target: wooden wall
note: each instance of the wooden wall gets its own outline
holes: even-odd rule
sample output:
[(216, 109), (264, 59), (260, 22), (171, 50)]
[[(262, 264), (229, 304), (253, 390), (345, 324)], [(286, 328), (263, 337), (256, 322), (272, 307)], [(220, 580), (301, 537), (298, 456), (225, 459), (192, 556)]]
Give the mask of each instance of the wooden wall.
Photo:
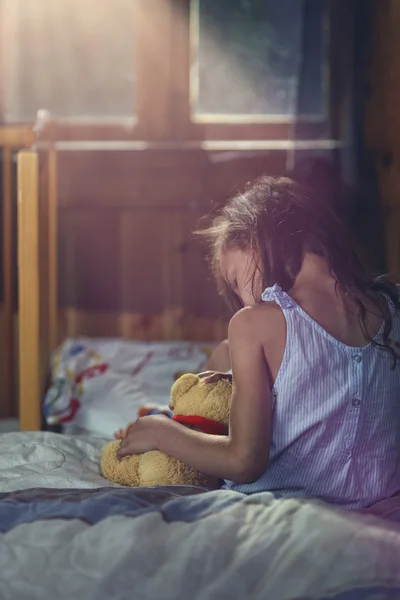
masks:
[(175, 150), (109, 151), (60, 151), (58, 155), (59, 235), (59, 301), (63, 311), (59, 336), (82, 334), (95, 335), (119, 335), (144, 339), (222, 339), (226, 334), (226, 309), (218, 296), (205, 259), (205, 248), (192, 234), (212, 205), (223, 201), (246, 182), (263, 173), (280, 174), (286, 172), (286, 151), (208, 152), (199, 149)]

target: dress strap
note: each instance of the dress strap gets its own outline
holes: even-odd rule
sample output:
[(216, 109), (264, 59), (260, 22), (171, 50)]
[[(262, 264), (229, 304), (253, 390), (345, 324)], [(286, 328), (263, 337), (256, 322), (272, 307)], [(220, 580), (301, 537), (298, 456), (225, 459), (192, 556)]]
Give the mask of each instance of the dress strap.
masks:
[(297, 306), (295, 301), (285, 292), (282, 289), (277, 283), (272, 286), (265, 289), (261, 296), (262, 300), (265, 302), (275, 302), (283, 309), (287, 309), (294, 308)]

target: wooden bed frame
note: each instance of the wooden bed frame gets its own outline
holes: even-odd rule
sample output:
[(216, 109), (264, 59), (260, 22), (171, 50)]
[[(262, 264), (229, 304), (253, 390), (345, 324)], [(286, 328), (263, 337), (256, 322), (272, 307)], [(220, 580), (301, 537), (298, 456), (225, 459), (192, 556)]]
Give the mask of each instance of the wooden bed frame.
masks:
[(3, 286), (2, 322), (2, 374), (1, 381), (2, 387), (1, 392), (2, 400), (0, 408), (0, 414), (5, 418), (11, 418), (14, 412), (15, 382), (15, 308), (14, 285), (15, 267), (13, 254), (15, 225), (14, 220), (14, 208), (13, 204), (15, 191), (14, 170), (14, 153), (21, 148), (30, 147), (34, 141), (35, 135), (32, 124), (24, 126), (0, 126), (0, 149), (2, 156), (2, 246), (3, 254), (2, 258), (3, 274), (2, 280)]
[(18, 203), (18, 272), (19, 294), (19, 414), (21, 430), (39, 430), (41, 426), (41, 412), (42, 394), (45, 389), (51, 352), (57, 345), (57, 185), (57, 159), (55, 149), (49, 146), (45, 163), (40, 165), (40, 154), (32, 149), (18, 152), (17, 169)]
[[(35, 149), (21, 150), (17, 157), (18, 219), (19, 343), (19, 409), (20, 427), (22, 431), (42, 429), (42, 400), (49, 383), (49, 368), (51, 354), (65, 337), (75, 337), (79, 335), (120, 336), (126, 339), (185, 339), (202, 340), (205, 333), (208, 340), (222, 340), (226, 335), (226, 322), (222, 319), (208, 318), (209, 328), (202, 327), (204, 320), (190, 317), (184, 333), (167, 310), (160, 317), (163, 327), (149, 337), (144, 337), (137, 322), (140, 315), (128, 313), (112, 314), (112, 320), (116, 315), (118, 326), (107, 334), (97, 326), (86, 327), (88, 321), (80, 318), (79, 309), (73, 306), (63, 311), (58, 305), (58, 217), (58, 206), (61, 196), (58, 187), (62, 166), (59, 156), (57, 142), (51, 141), (42, 142), (37, 140)], [(93, 323), (100, 325), (101, 319), (93, 318)]]

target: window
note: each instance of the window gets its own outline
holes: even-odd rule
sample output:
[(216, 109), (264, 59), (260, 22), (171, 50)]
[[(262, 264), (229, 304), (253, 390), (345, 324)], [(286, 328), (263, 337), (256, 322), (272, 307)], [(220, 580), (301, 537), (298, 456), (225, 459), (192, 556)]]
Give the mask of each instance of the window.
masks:
[(7, 123), (35, 121), (37, 110), (46, 108), (59, 119), (88, 122), (109, 122), (113, 120), (133, 119), (134, 109), (133, 32), (133, 2), (128, 0), (1, 0), (1, 65), (3, 98), (2, 103), (3, 120)]
[(204, 141), (257, 140), (319, 140), (337, 137), (336, 116), (343, 113), (349, 82), (349, 44), (350, 0), (342, 3), (334, 0), (0, 0), (0, 119), (7, 123), (33, 121), (39, 108), (49, 109), (58, 120), (56, 135), (58, 139), (95, 140), (121, 140), (134, 139), (154, 142), (197, 143)]
[(233, 120), (284, 120), (298, 116), (309, 118), (324, 118), (326, 105), (324, 74), (327, 55), (326, 22), (328, 3), (324, 0), (308, 0), (307, 4), (296, 0), (191, 0), (191, 30), (192, 60), (191, 83), (192, 115), (194, 119)]

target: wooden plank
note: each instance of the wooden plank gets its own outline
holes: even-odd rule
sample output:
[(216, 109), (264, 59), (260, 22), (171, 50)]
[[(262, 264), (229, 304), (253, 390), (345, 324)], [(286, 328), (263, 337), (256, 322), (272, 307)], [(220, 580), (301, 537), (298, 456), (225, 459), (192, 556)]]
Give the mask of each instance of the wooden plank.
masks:
[(38, 182), (38, 157), (35, 152), (27, 151), (21, 151), (18, 155), (18, 264), (19, 294), (19, 401), (20, 427), (22, 431), (33, 430), (39, 430), (41, 422), (40, 363), (40, 325), (39, 320), (40, 298), (39, 269), (39, 205)]
[[(60, 249), (59, 255), (61, 276), (59, 282), (60, 290), (60, 306), (69, 307), (109, 309), (115, 303), (119, 304), (119, 282), (118, 271), (120, 270), (118, 229), (119, 215), (117, 210), (109, 209), (104, 210), (100, 207), (96, 209), (89, 209), (60, 210), (60, 229), (59, 233)], [(132, 277), (133, 273), (128, 273), (127, 277)]]
[(384, 209), (384, 217), (385, 239), (387, 258), (387, 268), (388, 272), (393, 279), (398, 282), (400, 281), (400, 206), (396, 209), (392, 209), (388, 208)]
[(216, 284), (212, 275), (207, 259), (208, 249), (204, 241), (193, 235), (193, 231), (204, 225), (199, 223), (204, 214), (197, 210), (180, 212), (180, 235), (177, 241), (176, 253), (179, 257), (179, 266), (177, 270), (180, 275), (181, 296), (178, 304), (182, 312), (182, 326), (184, 330), (190, 329), (198, 340), (198, 335), (191, 324), (196, 323), (217, 321), (224, 317), (228, 317), (229, 313), (223, 301), (217, 294)]
[(126, 120), (122, 119), (116, 123), (106, 124), (92, 124), (84, 122), (80, 123), (66, 120), (60, 121), (55, 121), (45, 126), (40, 136), (40, 140), (44, 143), (51, 142), (55, 140), (68, 142), (72, 141), (85, 143), (89, 141), (104, 142), (103, 140), (120, 142), (122, 141), (141, 140), (141, 133), (135, 118)]
[(400, 87), (398, 75), (400, 67), (400, 39), (398, 33), (400, 22), (400, 3), (396, 0), (382, 0), (378, 3), (371, 3), (371, 42), (374, 50), (371, 56), (370, 77), (370, 93), (366, 103), (365, 124), (365, 145), (371, 162), (366, 165), (370, 173), (372, 163), (377, 177), (377, 184), (383, 217), (383, 227), (385, 235), (386, 267), (393, 277), (400, 281), (400, 222), (399, 218), (400, 200), (400, 140), (399, 136), (400, 116), (398, 108), (400, 97)]
[(0, 146), (7, 146), (11, 148), (26, 147), (30, 147), (33, 143), (35, 139), (35, 134), (31, 125), (28, 125), (19, 127), (15, 126), (6, 126), (0, 127)]
[[(87, 311), (74, 308), (60, 309), (61, 320), (64, 324), (63, 328), (65, 337), (74, 337), (78, 335), (93, 337), (119, 337), (123, 332), (125, 339), (148, 341), (163, 341), (177, 340), (200, 341), (220, 341), (227, 338), (227, 320), (222, 319), (181, 315), (177, 312), (169, 310), (150, 315), (133, 312), (124, 313), (111, 311)], [(125, 329), (121, 330), (122, 322)]]
[[(187, 132), (190, 140), (230, 140), (234, 141), (241, 140), (245, 141), (258, 140), (272, 140), (276, 141), (287, 140), (291, 140), (293, 136), (293, 123), (277, 123), (271, 122), (267, 123), (263, 122), (252, 123), (240, 122), (226, 123), (222, 122), (191, 122)], [(300, 140), (307, 140), (311, 142), (330, 139), (330, 129), (328, 121), (319, 123), (296, 121), (296, 137)]]
[(338, 2), (334, 0), (330, 0), (328, 11), (329, 15), (327, 27), (329, 31), (328, 58), (328, 63), (325, 67), (326, 86), (329, 90), (328, 99), (330, 120), (328, 137), (351, 141), (354, 115), (353, 116), (354, 86), (354, 49), (353, 51), (356, 7), (354, 0), (348, 0), (344, 2)]
[(48, 260), (49, 264), (48, 267), (49, 279), (48, 284), (49, 326), (49, 338), (50, 350), (53, 351), (58, 345), (58, 272), (58, 214), (57, 191), (57, 154), (54, 147), (50, 147), (48, 155)]
[[(156, 212), (148, 209), (122, 211), (119, 220), (119, 263), (115, 265), (119, 274), (119, 288), (121, 292), (120, 305), (123, 313), (133, 312), (138, 313), (156, 314), (162, 311), (163, 307), (170, 305), (170, 298), (166, 295), (163, 287), (164, 271), (164, 263), (169, 260), (168, 249), (165, 244), (166, 230), (163, 226), (166, 211), (162, 210)], [(129, 335), (125, 332), (125, 336)]]
[(214, 152), (204, 152), (197, 150), (188, 151), (110, 152), (58, 152), (58, 201), (60, 207), (91, 207), (95, 208), (108, 207), (113, 209), (162, 207), (169, 208), (203, 207), (207, 211), (216, 189), (221, 190), (222, 196), (226, 198), (236, 187), (263, 173), (281, 174), (285, 171), (286, 159), (286, 151), (247, 150), (243, 151), (228, 150), (221, 149)]
[[(5, 121), (4, 115), (5, 111), (4, 101), (5, 81), (5, 62), (3, 59), (0, 63), (0, 123), (4, 123)], [(6, 46), (5, 41), (4, 28), (0, 26), (0, 44), (2, 49), (2, 53), (4, 56), (4, 49)], [(0, 2), (0, 23), (5, 23), (5, 9), (4, 2)]]
[(178, 163), (174, 169), (168, 170), (157, 170), (157, 177), (154, 177), (155, 169), (138, 172), (132, 172), (126, 162), (123, 169), (121, 165), (114, 170), (104, 161), (100, 159), (95, 167), (93, 166), (85, 172), (75, 169), (70, 165), (59, 163), (59, 206), (74, 206), (80, 208), (84, 206), (91, 206), (96, 209), (100, 207), (120, 208), (142, 206), (143, 208), (151, 206), (165, 207), (166, 206), (174, 207), (184, 206), (193, 201), (207, 201), (202, 192), (201, 172), (196, 170), (182, 171)]
[[(170, 4), (173, 15), (172, 19), (173, 27), (173, 35), (171, 35), (171, 50), (172, 54), (171, 67), (171, 79), (173, 87), (173, 100), (171, 108), (171, 120), (173, 123), (173, 129), (172, 134), (174, 139), (181, 140), (190, 139), (192, 135), (196, 139), (196, 135), (192, 132), (190, 97), (191, 48), (190, 47), (190, 2), (187, 0), (173, 0)], [(197, 139), (201, 138), (201, 133)]]
[(171, 2), (164, 0), (134, 0), (135, 13), (133, 26), (134, 58), (134, 69), (136, 88), (136, 115), (138, 122), (137, 130), (142, 139), (149, 140), (171, 139), (172, 133), (171, 105), (173, 100), (171, 73), (171, 59), (172, 19)]
[(4, 317), (3, 324), (3, 343), (4, 347), (3, 364), (3, 402), (2, 413), (5, 418), (10, 418), (13, 413), (14, 379), (14, 338), (13, 315), (13, 267), (12, 246), (13, 242), (12, 235), (13, 229), (12, 206), (12, 150), (6, 146), (3, 150), (3, 279), (4, 301), (3, 313)]
[(39, 251), (39, 273), (40, 279), (39, 284), (41, 292), (40, 299), (39, 313), (40, 331), (40, 356), (44, 359), (40, 361), (40, 389), (43, 391), (48, 382), (48, 373), (50, 351), (49, 340), (49, 296), (48, 292), (49, 286), (49, 249), (48, 245), (49, 231), (49, 195), (48, 152), (44, 153), (38, 152), (39, 164), (39, 192), (40, 196), (39, 207), (39, 222), (40, 228)]

